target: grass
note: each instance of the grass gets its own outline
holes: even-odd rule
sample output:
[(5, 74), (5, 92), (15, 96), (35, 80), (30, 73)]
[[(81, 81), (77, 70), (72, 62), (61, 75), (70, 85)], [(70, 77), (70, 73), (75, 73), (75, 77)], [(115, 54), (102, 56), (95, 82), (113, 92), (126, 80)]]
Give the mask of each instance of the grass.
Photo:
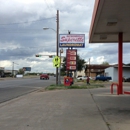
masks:
[(45, 90), (53, 90), (58, 89), (58, 90), (62, 89), (66, 89), (64, 85), (60, 84), (62, 85), (55, 85), (53, 84), (45, 88)]
[(86, 89), (90, 88), (88, 89), (99, 88), (104, 87), (104, 86), (103, 82), (95, 82), (91, 81), (90, 84), (91, 85), (87, 85), (85, 81), (81, 81), (83, 82), (75, 82), (73, 85), (69, 86), (64, 86), (64, 84), (59, 85), (55, 85), (53, 84), (45, 88), (45, 90), (58, 90), (71, 89)]

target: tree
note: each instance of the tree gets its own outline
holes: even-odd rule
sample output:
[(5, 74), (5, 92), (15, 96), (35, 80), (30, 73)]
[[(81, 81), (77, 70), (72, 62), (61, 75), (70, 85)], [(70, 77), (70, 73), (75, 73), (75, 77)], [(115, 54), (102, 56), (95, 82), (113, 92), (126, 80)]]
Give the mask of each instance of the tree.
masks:
[[(85, 69), (84, 63), (85, 64), (86, 63), (84, 59), (81, 59), (79, 55), (77, 55), (77, 71), (82, 71), (84, 69)], [(63, 60), (63, 63), (61, 69), (61, 73), (65, 74), (66, 68), (66, 56)]]
[(24, 70), (21, 68), (20, 70), (19, 68), (18, 74), (24, 74)]
[(80, 72), (84, 69), (85, 69), (85, 63), (86, 63), (84, 59), (81, 59), (79, 55), (77, 55), (77, 71), (81, 71)]
[(110, 64), (106, 61), (102, 62), (102, 65), (108, 65)]

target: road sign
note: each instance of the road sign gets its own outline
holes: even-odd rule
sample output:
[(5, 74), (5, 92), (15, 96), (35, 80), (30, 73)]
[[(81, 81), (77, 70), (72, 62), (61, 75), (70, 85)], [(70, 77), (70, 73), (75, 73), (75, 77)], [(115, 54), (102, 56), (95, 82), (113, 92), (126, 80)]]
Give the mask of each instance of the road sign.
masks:
[(56, 56), (53, 58), (53, 66), (56, 67), (60, 67), (60, 57)]

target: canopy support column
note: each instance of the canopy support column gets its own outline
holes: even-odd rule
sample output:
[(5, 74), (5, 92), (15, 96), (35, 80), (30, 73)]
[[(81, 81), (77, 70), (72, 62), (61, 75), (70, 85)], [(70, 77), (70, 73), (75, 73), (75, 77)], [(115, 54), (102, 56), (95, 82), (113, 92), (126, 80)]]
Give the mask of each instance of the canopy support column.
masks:
[(122, 82), (123, 78), (122, 71), (123, 73), (122, 68), (122, 63), (123, 65), (122, 61), (123, 49), (123, 34), (121, 31), (118, 35), (119, 40), (118, 47), (118, 77), (119, 89), (118, 87), (119, 94), (123, 94), (123, 86)]

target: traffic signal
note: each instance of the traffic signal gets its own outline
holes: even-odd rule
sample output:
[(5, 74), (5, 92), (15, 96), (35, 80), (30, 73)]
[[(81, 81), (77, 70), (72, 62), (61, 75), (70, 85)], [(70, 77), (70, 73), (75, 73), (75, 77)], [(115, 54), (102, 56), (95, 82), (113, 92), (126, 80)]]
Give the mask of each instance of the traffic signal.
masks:
[(51, 55), (49, 55), (49, 58), (53, 58), (53, 56)]
[(37, 57), (39, 57), (39, 55), (34, 55)]
[(49, 58), (54, 58), (56, 56), (54, 55), (49, 55)]
[(41, 57), (41, 55), (34, 55), (37, 57)]

